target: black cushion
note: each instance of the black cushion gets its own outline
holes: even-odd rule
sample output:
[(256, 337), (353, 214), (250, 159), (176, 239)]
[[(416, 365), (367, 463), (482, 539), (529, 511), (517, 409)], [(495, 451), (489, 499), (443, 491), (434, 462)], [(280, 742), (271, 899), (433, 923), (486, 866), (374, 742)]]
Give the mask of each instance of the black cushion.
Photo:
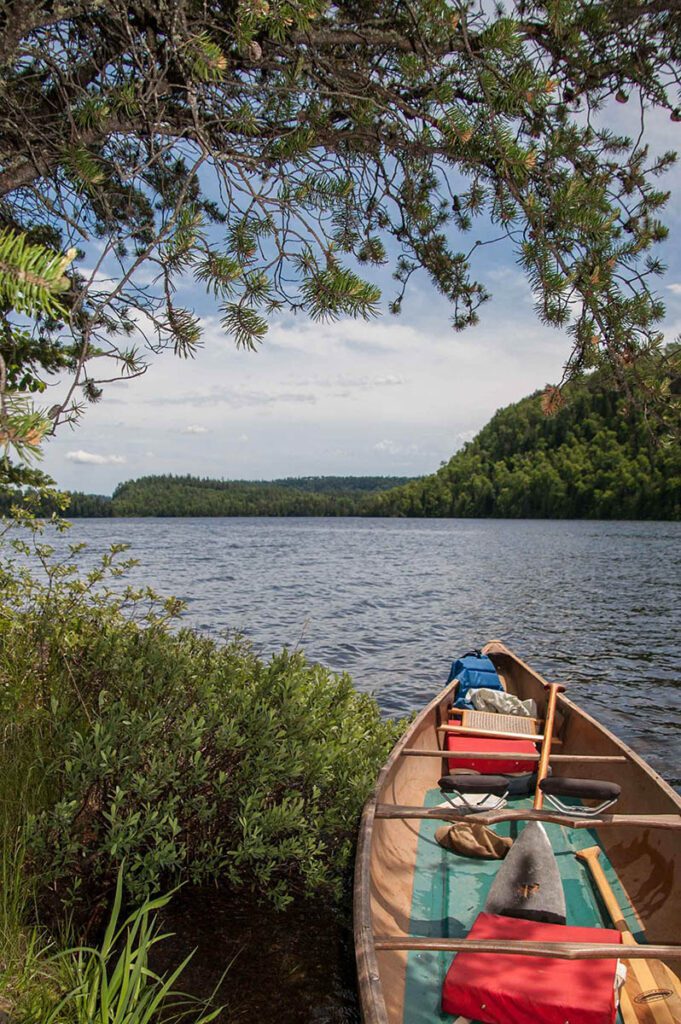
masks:
[(489, 793), (497, 795), (504, 795), (508, 788), (508, 781), (504, 776), (484, 775), (461, 772), (447, 775), (439, 779), (439, 787), (446, 792), (475, 793)]
[(561, 796), (574, 797), (582, 799), (594, 799), (602, 801), (616, 800), (620, 796), (621, 788), (617, 783), (593, 779), (577, 779), (553, 776), (543, 779), (540, 785), (542, 791), (548, 794), (560, 797)]
[(518, 775), (506, 776), (509, 796), (524, 796), (535, 794), (537, 783), (537, 772)]

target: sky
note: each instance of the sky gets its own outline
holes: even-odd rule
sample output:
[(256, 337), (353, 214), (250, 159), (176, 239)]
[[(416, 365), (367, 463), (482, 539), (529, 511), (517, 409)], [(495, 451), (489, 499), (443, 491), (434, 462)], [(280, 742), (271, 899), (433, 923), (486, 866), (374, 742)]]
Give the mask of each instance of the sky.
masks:
[[(498, 409), (558, 380), (571, 346), (565, 333), (542, 325), (535, 315), (530, 288), (507, 246), (487, 246), (475, 271), (494, 297), (480, 309), (481, 324), (457, 334), (450, 325), (452, 310), (423, 274), (410, 285), (401, 317), (386, 312), (395, 287), (386, 273), (379, 280), (384, 289), (383, 314), (371, 322), (347, 320), (321, 325), (292, 314), (276, 318), (258, 352), (238, 351), (222, 331), (214, 309), (199, 289), (181, 299), (203, 317), (204, 345), (194, 360), (181, 360), (169, 353), (154, 358), (144, 377), (107, 386), (101, 403), (90, 407), (74, 430), (66, 427), (48, 442), (42, 466), (64, 488), (108, 495), (120, 481), (158, 473), (189, 474), (227, 479), (263, 479), (315, 475), (370, 475), (415, 476), (433, 472), (480, 429)], [(660, 183), (673, 192), (662, 219), (670, 226), (670, 239), (657, 249), (670, 268), (657, 287), (668, 308), (663, 328), (669, 341), (681, 333), (681, 168), (678, 164)], [(662, 115), (653, 119), (649, 136), (654, 150), (681, 149), (681, 127)]]

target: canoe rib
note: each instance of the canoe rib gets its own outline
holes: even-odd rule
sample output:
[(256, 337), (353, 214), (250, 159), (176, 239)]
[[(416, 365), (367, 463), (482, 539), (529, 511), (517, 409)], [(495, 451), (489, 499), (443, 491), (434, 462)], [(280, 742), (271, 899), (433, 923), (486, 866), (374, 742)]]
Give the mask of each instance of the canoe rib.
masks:
[(626, 959), (681, 959), (681, 945), (626, 945), (626, 951), (622, 945), (610, 943), (591, 943), (512, 941), (441, 938), (376, 937), (376, 948), (384, 950), (411, 950), (445, 952), (465, 952), (537, 956), (553, 959), (574, 960), (615, 959), (626, 954)]
[(487, 826), (508, 821), (535, 821), (549, 822), (568, 826), (574, 829), (629, 826), (640, 828), (655, 828), (665, 830), (681, 830), (681, 814), (651, 815), (628, 815), (606, 814), (596, 818), (573, 818), (558, 812), (526, 810), (504, 810), (496, 812), (458, 813), (452, 808), (440, 807), (430, 808), (415, 806), (384, 804), (376, 804), (374, 817), (388, 819), (432, 819), (455, 822), (473, 822)]

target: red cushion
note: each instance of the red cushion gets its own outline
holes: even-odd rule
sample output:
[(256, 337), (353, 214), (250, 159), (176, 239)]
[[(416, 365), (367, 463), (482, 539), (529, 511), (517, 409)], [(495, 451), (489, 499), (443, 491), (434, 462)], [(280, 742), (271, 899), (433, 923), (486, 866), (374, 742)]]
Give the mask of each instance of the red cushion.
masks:
[[(451, 751), (462, 750), (487, 751), (498, 753), (506, 752), (518, 755), (538, 752), (533, 741), (523, 739), (511, 740), (467, 735), (463, 737), (449, 731), (446, 735), (446, 749)], [(536, 771), (537, 761), (524, 761), (516, 758), (507, 760), (460, 759), (448, 758), (449, 773), (461, 768), (466, 768), (481, 774), (510, 774)]]
[[(617, 960), (563, 960), (531, 956), (464, 953), (455, 957), (446, 975), (442, 993), (442, 1012), (463, 1016), (489, 1024), (581, 1024), (615, 1024), (614, 982)], [(541, 923), (523, 919), (480, 913), (469, 934), (470, 939), (521, 939), (527, 941), (570, 941), (620, 944), (622, 934), (612, 929), (578, 927)]]

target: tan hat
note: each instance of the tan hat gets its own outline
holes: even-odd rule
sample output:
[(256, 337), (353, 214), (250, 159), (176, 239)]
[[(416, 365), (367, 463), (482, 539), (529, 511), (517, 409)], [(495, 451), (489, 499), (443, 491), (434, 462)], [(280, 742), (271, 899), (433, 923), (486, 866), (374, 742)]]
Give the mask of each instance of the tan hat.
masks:
[(514, 842), (511, 838), (499, 836), (489, 828), (481, 824), (462, 822), (438, 828), (435, 834), (436, 841), (443, 847), (464, 856), (488, 859), (503, 859)]

